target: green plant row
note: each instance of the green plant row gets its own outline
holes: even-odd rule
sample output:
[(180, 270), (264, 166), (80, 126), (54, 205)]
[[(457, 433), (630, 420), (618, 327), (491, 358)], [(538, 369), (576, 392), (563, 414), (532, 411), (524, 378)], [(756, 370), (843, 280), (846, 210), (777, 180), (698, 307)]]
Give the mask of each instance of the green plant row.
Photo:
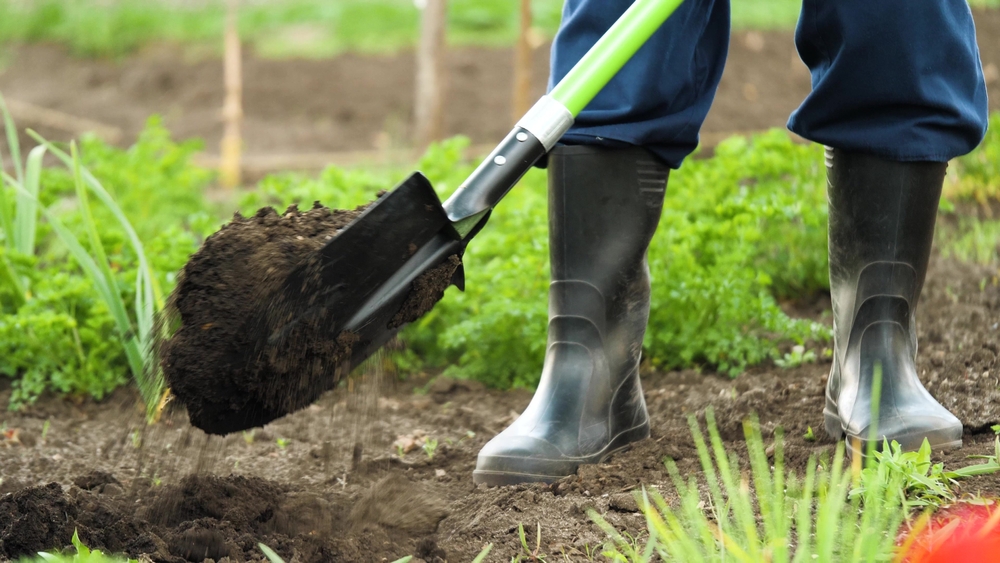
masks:
[[(155, 43), (172, 43), (220, 49), (225, 9), (224, 0), (212, 0), (180, 4), (163, 0), (31, 0), (0, 0), (0, 44), (15, 42), (45, 42), (65, 44), (78, 54), (93, 56), (121, 56)], [(412, 0), (284, 0), (243, 3), (239, 24), (244, 41), (264, 56), (330, 56), (346, 50), (384, 53), (414, 46), (419, 34), (419, 11)], [(454, 45), (512, 45), (518, 33), (519, 2), (494, 0), (449, 0), (448, 39)], [(798, 17), (802, 0), (732, 0), (732, 21), (735, 29), (792, 29)], [(533, 25), (543, 38), (551, 38), (558, 28), (563, 0), (532, 0)], [(969, 3), (979, 8), (1000, 7), (1000, 0), (973, 0)]]
[[(214, 176), (189, 162), (199, 143), (175, 144), (155, 119), (131, 149), (119, 150), (90, 137), (82, 139), (77, 153), (46, 143), (22, 157), (9, 119), (6, 128), (14, 154), (0, 156), (12, 171), (0, 180), (0, 374), (14, 380), (11, 406), (18, 407), (47, 391), (99, 398), (144, 371), (153, 316), (175, 284), (177, 272), (206, 236), (216, 230), (232, 210), (213, 207), (203, 197)], [(793, 143), (786, 133), (776, 130), (750, 138), (736, 137), (721, 144), (711, 158), (693, 158), (671, 177), (660, 226), (648, 253), (653, 282), (652, 311), (643, 351), (648, 363), (662, 369), (704, 366), (735, 375), (748, 366), (770, 359), (787, 366), (816, 360), (830, 333), (825, 324), (788, 317), (779, 305), (780, 300), (808, 298), (827, 289), (825, 175), (821, 148)], [(436, 308), (402, 333), (407, 350), (395, 358), (403, 371), (436, 367), (501, 388), (536, 385), (544, 355), (547, 320), (548, 253), (545, 173), (535, 169), (510, 193), (466, 253), (467, 292), (451, 289)], [(266, 177), (237, 204), (246, 215), (265, 205), (309, 204), (317, 200), (333, 208), (350, 208), (369, 201), (410, 172), (402, 170), (345, 170), (332, 167), (313, 178), (288, 173)], [(464, 157), (468, 141), (458, 138), (431, 147), (418, 165), (444, 197), (455, 189), (475, 165)], [(953, 166), (953, 185), (971, 182), (995, 198), (1000, 173), (983, 155), (994, 155), (1000, 140), (994, 132), (982, 147)], [(970, 228), (950, 237), (946, 250), (989, 261), (998, 248), (988, 245), (993, 223), (969, 221)], [(154, 376), (142, 394), (152, 404), (158, 385)], [(44, 153), (56, 154), (62, 166), (42, 167)], [(959, 191), (952, 199), (979, 199)]]
[[(226, 6), (225, 0), (182, 3), (160, 0), (113, 0), (98, 2), (91, 0), (0, 0), (0, 43), (21, 42), (53, 42), (67, 45), (77, 54), (93, 56), (121, 56), (152, 44), (165, 42), (221, 49)], [(244, 2), (241, 8), (239, 26), (244, 41), (259, 53), (272, 56), (330, 56), (346, 50), (385, 53), (413, 46), (418, 39), (420, 12), (412, 0), (284, 0), (269, 2)], [(449, 39), (454, 44), (511, 45), (518, 34), (519, 3), (489, 0), (450, 0), (448, 17)], [(533, 24), (543, 36), (551, 37), (559, 23), (562, 0), (533, 0)]]
[[(669, 368), (708, 365), (735, 375), (749, 365), (777, 356), (783, 343), (818, 345), (829, 338), (828, 330), (819, 323), (788, 318), (778, 305), (777, 299), (807, 295), (826, 288), (826, 216), (822, 149), (793, 143), (785, 132), (775, 131), (751, 139), (735, 138), (719, 146), (713, 158), (691, 160), (671, 177), (661, 225), (649, 249), (649, 262), (653, 279), (651, 316), (645, 344), (646, 356), (656, 367)], [(403, 333), (411, 353), (409, 358), (499, 387), (532, 386), (538, 381), (546, 343), (548, 270), (547, 203), (545, 172), (533, 169), (505, 199), (465, 254), (467, 291), (449, 290), (443, 302)], [(330, 169), (313, 181), (288, 175), (268, 179), (242, 203), (244, 213), (266, 203), (281, 206), (318, 200), (335, 207), (351, 207), (367, 200), (380, 185), (375, 176)], [(467, 141), (456, 139), (431, 148), (418, 167), (444, 196), (457, 187), (473, 166), (462, 158)]]

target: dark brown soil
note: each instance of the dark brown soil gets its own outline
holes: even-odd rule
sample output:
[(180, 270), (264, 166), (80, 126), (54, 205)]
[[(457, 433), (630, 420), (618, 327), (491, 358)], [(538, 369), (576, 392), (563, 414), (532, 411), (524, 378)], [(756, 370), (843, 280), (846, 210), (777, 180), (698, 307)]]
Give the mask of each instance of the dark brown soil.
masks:
[(443, 298), (445, 290), (451, 285), (455, 272), (461, 265), (461, 258), (455, 254), (438, 266), (429, 270), (413, 281), (413, 289), (402, 305), (399, 311), (389, 322), (389, 328), (397, 328), (416, 320), (431, 310), (435, 304)]
[[(352, 348), (360, 337), (348, 331), (331, 333), (338, 307), (327, 302), (329, 268), (318, 252), (368, 207), (363, 206), (351, 211), (331, 210), (316, 202), (311, 210), (301, 212), (293, 205), (280, 215), (272, 207), (263, 208), (248, 219), (237, 213), (231, 222), (209, 237), (183, 268), (178, 285), (171, 296), (164, 322), (180, 326), (159, 348), (164, 375), (177, 400), (187, 408), (192, 425), (212, 434), (225, 434), (262, 425), (307, 406), (333, 387), (362, 359)], [(397, 311), (390, 311), (387, 330), (394, 331), (426, 314), (443, 296), (462, 260), (456, 254), (417, 278)]]
[[(727, 447), (742, 453), (742, 418), (756, 411), (768, 442), (777, 427), (785, 429), (787, 465), (801, 474), (811, 454), (830, 453), (836, 443), (822, 432), (823, 389), (830, 364), (821, 362), (787, 370), (762, 365), (734, 379), (691, 370), (667, 373), (644, 373), (643, 382), (652, 422), (652, 436), (600, 465), (588, 466), (554, 486), (531, 485), (494, 489), (475, 487), (470, 479), (478, 450), (528, 404), (529, 391), (490, 391), (475, 383), (423, 374), (401, 382), (376, 362), (358, 378), (324, 395), (317, 403), (250, 433), (211, 437), (190, 426), (184, 409), (170, 410), (158, 425), (147, 427), (135, 397), (123, 391), (101, 404), (47, 400), (25, 413), (0, 415), (8, 429), (19, 429), (19, 443), (0, 447), (0, 496), (0, 523), (0, 558), (66, 545), (75, 527), (90, 546), (166, 561), (197, 560), (206, 555), (217, 561), (261, 560), (256, 542), (264, 542), (288, 560), (365, 562), (388, 560), (411, 554), (425, 561), (469, 562), (487, 542), (495, 545), (489, 561), (508, 561), (519, 552), (518, 523), (530, 531), (541, 522), (542, 551), (555, 560), (583, 561), (605, 538), (585, 514), (591, 507), (616, 526), (644, 539), (645, 522), (629, 494), (641, 485), (658, 488), (668, 500), (677, 499), (661, 460), (671, 456), (684, 473), (697, 474), (699, 466), (686, 421), (713, 405)], [(921, 344), (917, 367), (930, 392), (965, 423), (964, 448), (938, 456), (949, 469), (980, 461), (967, 456), (992, 454), (995, 435), (989, 426), (1000, 423), (1000, 275), (997, 266), (972, 266), (934, 258), (918, 316)], [(963, 480), (957, 494), (1000, 497), (1000, 474)], [(400, 457), (398, 448), (423, 436), (439, 442), (431, 459), (419, 446)], [(810, 426), (817, 439), (804, 438)], [(52, 423), (43, 440), (45, 421)]]
[(171, 300), (170, 315), (178, 318), (181, 326), (161, 347), (161, 361), (167, 381), (179, 401), (187, 407), (193, 425), (211, 433), (225, 433), (261, 425), (307, 405), (337, 384), (337, 367), (350, 353), (350, 335), (328, 333), (330, 321), (326, 307), (293, 327), (292, 334), (275, 344), (269, 339), (309, 304), (286, 303), (285, 287), (287, 276), (359, 215), (361, 211), (332, 211), (316, 203), (312, 209), (301, 213), (294, 205), (280, 215), (268, 206), (247, 219), (237, 213), (233, 220), (207, 239), (185, 266)]
[[(244, 143), (248, 155), (296, 154), (379, 149), (409, 143), (414, 84), (413, 55), (381, 56), (346, 55), (330, 60), (265, 60), (248, 53), (244, 61)], [(80, 60), (52, 46), (25, 46), (2, 58), (9, 63), (0, 70), (0, 90), (7, 97), (115, 126), (126, 132), (122, 144), (130, 143), (151, 114), (160, 114), (177, 138), (205, 138), (207, 151), (217, 154), (223, 127), (219, 117), (224, 95), (220, 60), (192, 61), (176, 50), (153, 50), (120, 62)], [(703, 129), (703, 142), (711, 147), (726, 133), (783, 127), (789, 115), (810, 91), (810, 75), (795, 53), (792, 31), (734, 33), (724, 75), (714, 104)], [(513, 123), (510, 106), (513, 53), (508, 49), (460, 48), (449, 51), (445, 135), (465, 134), (476, 144), (498, 143)], [(975, 11), (980, 50), (990, 92), (990, 109), (1000, 111), (1000, 10)], [(548, 45), (534, 51), (533, 96), (544, 92), (548, 69)], [(67, 140), (71, 134), (22, 119), (20, 123), (56, 140)]]

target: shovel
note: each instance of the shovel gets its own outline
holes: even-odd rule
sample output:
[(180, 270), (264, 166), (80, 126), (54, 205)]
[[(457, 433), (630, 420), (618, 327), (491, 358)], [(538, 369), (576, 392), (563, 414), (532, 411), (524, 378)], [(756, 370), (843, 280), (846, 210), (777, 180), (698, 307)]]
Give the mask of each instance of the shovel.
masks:
[[(467, 244), (484, 226), (492, 209), (537, 161), (543, 157), (572, 125), (575, 118), (674, 11), (683, 0), (637, 0), (571, 70), (568, 74), (523, 116), (508, 135), (442, 205), (429, 181), (418, 171), (381, 198), (319, 251), (318, 262), (301, 266), (290, 275), (284, 289), (288, 297), (312, 300), (314, 306), (270, 337), (272, 344), (314, 310), (325, 307), (335, 319), (331, 334), (349, 331), (358, 337), (348, 364), (340, 369), (352, 370), (393, 337), (401, 327), (389, 325), (410, 292), (414, 280), (454, 256), (461, 256)], [(322, 283), (321, 295), (296, 295), (313, 284), (304, 283), (305, 276), (314, 274), (319, 266)], [(464, 272), (459, 266), (451, 282), (464, 291)]]
[[(683, 0), (636, 0), (568, 74), (529, 110), (506, 137), (442, 205), (429, 181), (417, 172), (365, 209), (365, 211), (288, 275), (274, 301), (282, 304), (271, 317), (281, 321), (256, 323), (269, 350), (288, 350), (300, 328), (322, 326), (323, 332), (340, 341), (349, 342), (349, 356), (331, 369), (334, 383), (370, 357), (404, 326), (432, 306), (433, 302), (408, 314), (414, 305), (407, 301), (424, 280), (437, 275), (437, 292), (452, 284), (464, 291), (464, 272), (459, 261), (470, 241), (485, 225), (493, 208), (537, 161), (550, 151), (571, 126), (575, 118), (674, 11)], [(300, 387), (294, 404), (289, 407), (265, 407), (251, 403), (236, 406), (213, 419), (192, 416), (192, 423), (212, 433), (226, 433), (259, 425), (311, 402), (330, 385)]]

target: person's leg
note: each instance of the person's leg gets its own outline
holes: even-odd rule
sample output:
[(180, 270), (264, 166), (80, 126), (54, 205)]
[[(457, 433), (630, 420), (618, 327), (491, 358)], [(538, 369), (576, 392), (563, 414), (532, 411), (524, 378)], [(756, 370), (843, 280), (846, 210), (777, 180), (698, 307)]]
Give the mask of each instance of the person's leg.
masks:
[[(796, 35), (797, 48), (813, 74), (813, 91), (790, 119), (789, 128), (807, 139), (827, 145), (829, 216), (830, 283), (834, 314), (835, 355), (826, 394), (825, 420), (828, 433), (866, 443), (874, 424), (879, 445), (884, 436), (908, 449), (918, 449), (925, 438), (935, 450), (961, 445), (962, 423), (933, 399), (920, 382), (915, 363), (917, 348), (915, 314), (929, 259), (938, 204), (948, 159), (970, 152), (984, 137), (987, 116), (986, 95), (971, 14), (965, 0), (918, 1), (900, 0), (805, 0)], [(882, 379), (877, 421), (871, 418), (872, 384), (878, 371)]]
[[(697, 145), (697, 133), (715, 93), (728, 45), (728, 0), (687, 0), (578, 118), (573, 129), (549, 155), (549, 229), (551, 268), (548, 343), (541, 381), (529, 406), (511, 426), (492, 439), (479, 454), (473, 481), (494, 486), (533, 481), (551, 482), (575, 472), (580, 464), (599, 462), (629, 443), (649, 436), (649, 423), (638, 372), (642, 343), (649, 312), (649, 278), (645, 254), (659, 219), (670, 166), (676, 168)], [(560, 79), (632, 3), (627, 0), (566, 0), (563, 23), (553, 45), (553, 83)]]
[[(722, 74), (729, 43), (729, 0), (686, 0), (577, 118), (573, 127), (563, 138), (564, 144), (646, 147), (674, 169), (697, 147), (699, 131), (715, 95)], [(633, 0), (565, 0), (561, 26), (552, 44), (550, 88), (566, 74), (631, 4)]]
[(926, 161), (943, 162), (971, 151), (982, 139), (986, 129), (987, 98), (971, 12), (965, 0), (804, 0), (795, 38), (799, 54), (812, 72), (813, 90), (788, 121), (789, 129), (805, 138), (829, 147), (872, 155), (895, 161)]

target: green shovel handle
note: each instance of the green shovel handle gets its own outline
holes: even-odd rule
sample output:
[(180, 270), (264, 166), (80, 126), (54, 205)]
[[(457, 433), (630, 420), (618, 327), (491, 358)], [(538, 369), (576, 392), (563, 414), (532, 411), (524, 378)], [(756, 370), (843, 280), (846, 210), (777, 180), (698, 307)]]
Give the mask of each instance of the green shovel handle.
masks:
[(570, 128), (578, 115), (676, 9), (684, 0), (635, 0), (633, 4), (553, 89), (548, 95), (542, 97), (518, 122), (508, 135), (448, 199), (442, 206), (457, 232), (466, 242), (481, 229), (489, 212), (533, 165), (549, 151)]
[(553, 89), (548, 95), (563, 104), (575, 118), (678, 7), (684, 0), (637, 0)]

